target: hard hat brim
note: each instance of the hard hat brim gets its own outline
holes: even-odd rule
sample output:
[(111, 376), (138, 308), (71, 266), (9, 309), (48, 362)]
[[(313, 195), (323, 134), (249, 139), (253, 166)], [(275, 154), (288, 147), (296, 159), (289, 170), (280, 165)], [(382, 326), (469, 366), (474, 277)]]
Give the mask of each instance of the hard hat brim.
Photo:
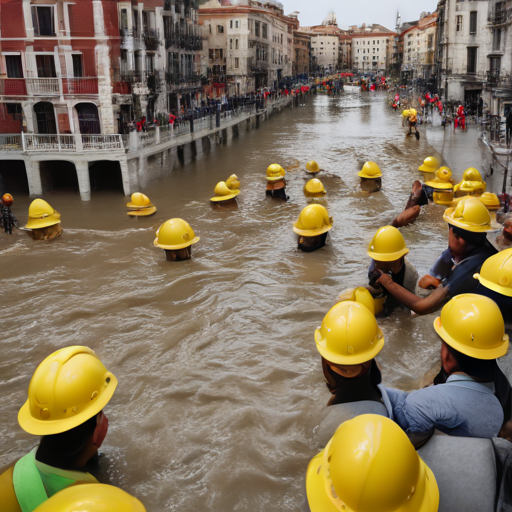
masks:
[(152, 207), (141, 209), (139, 209), (127, 212), (127, 215), (132, 216), (148, 216), (152, 215), (157, 211), (156, 207), (152, 206)]
[(324, 340), (321, 335), (320, 329), (316, 329), (314, 335), (317, 349), (323, 358), (332, 363), (343, 365), (355, 365), (370, 361), (375, 358), (382, 349), (385, 342), (382, 330), (378, 326), (378, 332), (377, 341), (374, 347), (367, 351), (367, 352), (356, 355), (351, 355), (343, 356), (338, 354), (334, 354), (322, 347), (321, 344)]
[(503, 356), (507, 353), (509, 345), (509, 338), (507, 334), (504, 335), (503, 342), (499, 345), (493, 348), (485, 349), (479, 349), (470, 347), (459, 342), (449, 335), (442, 325), (440, 317), (437, 317), (433, 323), (436, 333), (450, 346), (456, 350), (468, 356), (476, 358), (476, 359), (489, 360), (495, 359)]
[(236, 197), (240, 192), (240, 190), (232, 190), (232, 194), (231, 194), (224, 196), (215, 196), (210, 199), (210, 201), (215, 202), (220, 202), (230, 200)]
[(455, 226), (470, 232), (484, 233), (489, 232), (496, 231), (500, 229), (496, 224), (491, 221), (491, 226), (470, 226), (463, 222), (456, 220), (452, 216), (456, 208), (452, 207), (445, 210), (443, 218), (447, 223)]
[(148, 208), (154, 206), (154, 205), (150, 203), (146, 205), (138, 205), (134, 203), (127, 203), (126, 207), (134, 209), (139, 209)]
[(505, 296), (512, 297), (512, 288), (504, 287), (486, 279), (482, 277), (479, 273), (474, 273), (473, 278), (477, 279), (482, 285), (491, 290), (495, 292)]
[(363, 171), (360, 171), (358, 174), (359, 177), (369, 179), (376, 179), (382, 177), (382, 173), (381, 172), (375, 175), (369, 175)]
[(308, 466), (306, 474), (306, 491), (308, 504), (311, 512), (339, 512), (339, 510), (329, 497), (325, 490), (326, 488), (324, 479), (320, 471), (323, 461), (324, 451), (322, 451), (311, 460)]
[(418, 169), (419, 171), (424, 172), (434, 173), (439, 169), (437, 168), (434, 169), (434, 168), (423, 165), (421, 165)]
[(158, 244), (158, 238), (156, 238), (154, 242), (154, 246), (157, 247), (167, 250), (178, 250), (183, 249), (197, 243), (200, 239), (201, 238), (196, 236), (194, 239), (183, 244), (175, 245), (164, 245)]
[(313, 175), (318, 174), (321, 170), (322, 169), (315, 170), (317, 171), (307, 170), (307, 168), (305, 172), (308, 174), (312, 174)]
[(395, 261), (399, 259), (409, 253), (409, 248), (405, 248), (400, 251), (393, 253), (388, 253), (384, 254), (368, 251), (368, 256), (372, 259), (376, 261), (389, 262)]
[(21, 428), (30, 434), (42, 436), (62, 433), (77, 427), (103, 410), (111, 399), (114, 393), (118, 383), (117, 378), (109, 372), (108, 375), (110, 381), (107, 386), (97, 398), (84, 410), (71, 417), (52, 421), (48, 420), (40, 420), (36, 419), (31, 415), (29, 401), (27, 400), (18, 413), (18, 421)]
[(454, 185), (448, 182), (443, 182), (432, 180), (434, 181), (429, 181), (425, 182), (425, 185), (430, 187), (434, 189), (435, 190), (441, 190), (443, 191), (448, 190), (452, 190)]
[(283, 180), (286, 178), (284, 176), (274, 177), (268, 177), (267, 175), (266, 180), (269, 181), (273, 182)]
[(293, 231), (300, 236), (311, 237), (317, 236), (325, 233), (332, 229), (332, 224), (315, 230), (304, 230), (297, 227), (296, 223), (294, 223), (293, 227)]
[(311, 192), (305, 191), (304, 193), (306, 197), (315, 198), (322, 197), (326, 195), (326, 191), (324, 189), (323, 191), (317, 192)]
[(23, 227), (26, 229), (32, 230), (37, 229), (41, 229), (47, 227), (48, 227), (61, 223), (60, 219), (58, 220), (46, 218), (40, 219), (33, 219), (29, 218), (26, 225)]

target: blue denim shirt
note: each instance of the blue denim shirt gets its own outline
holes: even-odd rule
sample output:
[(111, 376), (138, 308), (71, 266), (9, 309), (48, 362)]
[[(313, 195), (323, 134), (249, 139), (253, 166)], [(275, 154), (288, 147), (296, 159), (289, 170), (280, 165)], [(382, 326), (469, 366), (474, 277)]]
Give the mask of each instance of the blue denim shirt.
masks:
[(406, 433), (415, 434), (423, 434), (435, 428), (449, 435), (469, 437), (490, 438), (497, 436), (503, 422), (504, 416), (502, 406), (494, 394), (494, 383), (479, 383), (466, 375), (451, 375), (444, 384), (432, 386), (411, 392), (406, 392), (391, 388), (385, 388), (392, 406), (394, 419)]

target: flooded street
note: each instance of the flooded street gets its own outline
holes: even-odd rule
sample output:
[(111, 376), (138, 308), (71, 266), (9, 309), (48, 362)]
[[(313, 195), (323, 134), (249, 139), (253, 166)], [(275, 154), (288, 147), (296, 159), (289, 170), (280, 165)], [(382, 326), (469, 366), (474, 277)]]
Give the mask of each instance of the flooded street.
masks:
[[(0, 236), (0, 248), (3, 297), (0, 315), (3, 335), (0, 368), (0, 467), (27, 453), (38, 441), (18, 427), (16, 416), (25, 399), (30, 378), (37, 365), (54, 350), (77, 343), (93, 348), (120, 384), (106, 411), (111, 427), (102, 449), (112, 482), (140, 498), (149, 511), (270, 511), (297, 510), (303, 500), (306, 464), (318, 450), (314, 432), (319, 415), (329, 399), (313, 334), (341, 290), (367, 283), (367, 245), (377, 228), (388, 223), (404, 208), (413, 180), (423, 178), (417, 169), (425, 157), (437, 154), (426, 140), (424, 127), (420, 142), (404, 136), (399, 114), (389, 110), (386, 93), (362, 94), (354, 87), (337, 97), (315, 96), (303, 108), (287, 109), (264, 124), (169, 172), (156, 161), (149, 163), (155, 176), (144, 191), (159, 210), (154, 217), (133, 219), (126, 215), (127, 198), (117, 191), (93, 192), (91, 202), (81, 202), (78, 194), (54, 191), (43, 198), (62, 214), (63, 237), (48, 243), (35, 243), (19, 231), (10, 238)], [(403, 310), (380, 322), (387, 343), (378, 358), (385, 384), (412, 389), (438, 366), (439, 342), (431, 324), (436, 315), (415, 317)], [(323, 202), (335, 220), (325, 248), (313, 253), (300, 253), (292, 225), (307, 202), (303, 194), (305, 162), (315, 159), (325, 171), (319, 176), (328, 193)], [(423, 275), (446, 245), (448, 231), (441, 206), (430, 204), (415, 223), (401, 230), (411, 251), (409, 258)], [(152, 247), (157, 227), (171, 217), (183, 217), (202, 239), (193, 248), (193, 260), (180, 263), (167, 263), (162, 250)], [(237, 211), (215, 209), (209, 204), (216, 184), (235, 172), (242, 182)], [(275, 161), (287, 169), (289, 203), (265, 198), (265, 169)], [(383, 173), (383, 191), (370, 196), (358, 190), (358, 172), (367, 159), (379, 163)], [(25, 224), (30, 198), (16, 195), (13, 209), (21, 225)], [(448, 161), (457, 182), (467, 166)], [(444, 136), (439, 128), (436, 141)]]

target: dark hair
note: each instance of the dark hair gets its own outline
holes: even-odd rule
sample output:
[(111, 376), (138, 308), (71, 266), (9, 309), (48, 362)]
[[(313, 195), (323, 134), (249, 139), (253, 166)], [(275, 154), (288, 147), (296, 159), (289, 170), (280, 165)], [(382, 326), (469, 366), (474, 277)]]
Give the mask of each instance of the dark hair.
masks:
[(476, 379), (484, 381), (493, 381), (497, 364), (495, 359), (488, 360), (478, 359), (464, 354), (458, 351), (446, 343), (445, 344), (449, 353), (457, 362), (457, 366), (453, 371), (460, 371)]
[(473, 232), (463, 229), (453, 225), (449, 224), (449, 228), (453, 230), (454, 234), (455, 234), (461, 238), (467, 243), (471, 245), (479, 247), (484, 245), (487, 239), (487, 233)]
[(80, 425), (70, 430), (57, 434), (43, 436), (40, 443), (37, 453), (37, 460), (46, 464), (64, 469), (68, 469), (72, 467), (77, 456), (84, 447), (88, 440), (93, 434), (97, 424), (97, 414)]

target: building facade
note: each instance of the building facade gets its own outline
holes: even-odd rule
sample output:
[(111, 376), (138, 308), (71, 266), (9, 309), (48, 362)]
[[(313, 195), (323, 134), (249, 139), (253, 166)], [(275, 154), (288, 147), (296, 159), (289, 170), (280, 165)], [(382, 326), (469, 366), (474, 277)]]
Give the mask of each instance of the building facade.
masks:
[(389, 72), (393, 51), (395, 33), (391, 32), (373, 32), (369, 32), (355, 33), (351, 34), (352, 42), (352, 64), (353, 68), (360, 72), (385, 73)]
[(199, 16), (204, 42), (201, 68), (211, 84), (218, 83), (230, 86), (235, 94), (241, 94), (265, 87), (278, 87), (284, 78), (292, 76), (292, 66), (294, 50), (293, 35), (296, 19), (284, 15), (283, 5), (273, 0), (252, 1), (242, 0), (236, 2), (211, 0), (199, 8)]
[(328, 74), (336, 72), (339, 68), (340, 45), (340, 41), (337, 35), (314, 34), (311, 38), (311, 51), (316, 67), (315, 71)]

